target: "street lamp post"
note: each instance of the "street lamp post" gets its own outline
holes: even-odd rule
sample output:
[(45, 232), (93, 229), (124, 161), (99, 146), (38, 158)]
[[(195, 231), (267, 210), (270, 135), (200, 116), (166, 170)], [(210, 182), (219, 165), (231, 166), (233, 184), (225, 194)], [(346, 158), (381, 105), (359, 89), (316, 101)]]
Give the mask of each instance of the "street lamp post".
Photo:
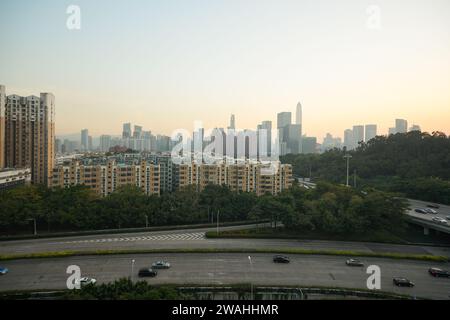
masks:
[(251, 256), (248, 256), (249, 261), (250, 265), (251, 273), (250, 278), (251, 294), (251, 300), (254, 300), (253, 287), (253, 283), (251, 278), (253, 273), (253, 269)]
[(148, 216), (149, 215), (145, 215), (146, 224), (146, 228), (148, 228), (149, 223)]
[(346, 185), (348, 188), (349, 184), (349, 162), (350, 158), (351, 158), (353, 157), (349, 154), (347, 154), (343, 157), (346, 159), (347, 163), (347, 168), (346, 181)]
[(131, 275), (130, 277), (132, 283), (133, 281), (134, 273), (134, 269), (135, 259), (132, 259), (131, 262)]
[(217, 222), (216, 220), (217, 224), (217, 228), (216, 226), (217, 231), (217, 235), (219, 235), (219, 222), (220, 210), (218, 210), (217, 213), (217, 220), (216, 218)]

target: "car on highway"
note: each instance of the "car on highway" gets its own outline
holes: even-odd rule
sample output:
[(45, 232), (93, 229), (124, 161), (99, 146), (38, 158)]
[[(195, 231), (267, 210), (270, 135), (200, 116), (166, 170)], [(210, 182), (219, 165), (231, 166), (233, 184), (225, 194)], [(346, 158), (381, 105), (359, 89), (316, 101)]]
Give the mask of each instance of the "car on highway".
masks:
[(413, 282), (406, 278), (396, 277), (397, 278), (393, 278), (393, 284), (399, 287), (413, 287), (416, 285)]
[(169, 269), (171, 266), (169, 262), (161, 261), (157, 261), (152, 264), (152, 269)]
[(447, 216), (446, 219), (449, 220), (450, 220), (450, 216)]
[(277, 255), (273, 257), (273, 262), (276, 263), (290, 263), (290, 259), (288, 257), (280, 255)]
[(424, 214), (428, 214), (427, 213), (424, 209), (415, 209), (415, 212)]
[(346, 261), (346, 265), (349, 266), (364, 266), (364, 262), (363, 264), (360, 260), (354, 259), (349, 259), (347, 260)]
[(152, 269), (153, 268), (143, 268), (139, 270), (138, 276), (141, 277), (156, 277), (157, 275), (157, 271)]
[(448, 225), (448, 223), (445, 219), (438, 217), (434, 217), (433, 216), (432, 221), (437, 223), (440, 224), (444, 225)]
[(439, 205), (435, 204), (428, 204), (427, 207), (435, 209), (439, 209), (441, 207)]
[(6, 275), (9, 271), (8, 269), (4, 267), (0, 267), (0, 275)]
[(82, 287), (89, 285), (93, 285), (97, 282), (96, 279), (87, 277), (83, 277), (83, 278), (78, 279), (74, 282)]
[(436, 210), (429, 208), (425, 208), (427, 209), (423, 209), (428, 213), (433, 214), (437, 214), (438, 212)]
[(430, 275), (432, 275), (434, 277), (445, 277), (450, 278), (450, 272), (446, 270), (443, 270), (439, 268), (430, 268), (428, 271)]

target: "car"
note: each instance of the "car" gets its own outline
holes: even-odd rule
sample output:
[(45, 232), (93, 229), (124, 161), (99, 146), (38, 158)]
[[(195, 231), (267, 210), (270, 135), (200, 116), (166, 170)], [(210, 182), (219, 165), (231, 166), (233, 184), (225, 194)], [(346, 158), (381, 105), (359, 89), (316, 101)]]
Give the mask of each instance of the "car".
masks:
[(169, 262), (162, 261), (158, 261), (152, 264), (152, 269), (169, 269), (171, 266)]
[(428, 204), (427, 207), (435, 209), (439, 209), (441, 207), (439, 205), (435, 204)]
[(82, 277), (84, 278), (77, 279), (75, 283), (80, 285), (81, 287), (89, 285), (93, 285), (97, 282), (96, 279), (91, 278), (87, 277)]
[(364, 262), (363, 264), (360, 260), (354, 259), (349, 259), (347, 260), (346, 261), (346, 265), (349, 266), (364, 266)]
[(434, 217), (433, 216), (432, 221), (437, 223), (440, 224), (447, 225), (448, 223), (445, 219), (438, 217)]
[(446, 219), (449, 220), (450, 220), (450, 216), (447, 216)]
[(415, 212), (424, 214), (428, 214), (427, 213), (424, 209), (415, 209)]
[(433, 214), (437, 214), (437, 211), (429, 208), (425, 208), (427, 209), (423, 209), (428, 213)]
[(143, 268), (139, 270), (138, 276), (141, 277), (156, 277), (157, 275), (157, 271), (152, 269), (153, 268)]
[(443, 270), (439, 268), (431, 268), (427, 271), (434, 277), (445, 277), (450, 278), (450, 272), (445, 270)]
[(290, 259), (288, 257), (280, 255), (278, 255), (273, 257), (273, 262), (276, 263), (290, 263)]
[(0, 267), (0, 275), (6, 275), (9, 271), (8, 269), (4, 267)]
[(406, 278), (403, 278), (397, 277), (393, 279), (393, 284), (399, 287), (413, 287), (416, 285), (413, 282)]

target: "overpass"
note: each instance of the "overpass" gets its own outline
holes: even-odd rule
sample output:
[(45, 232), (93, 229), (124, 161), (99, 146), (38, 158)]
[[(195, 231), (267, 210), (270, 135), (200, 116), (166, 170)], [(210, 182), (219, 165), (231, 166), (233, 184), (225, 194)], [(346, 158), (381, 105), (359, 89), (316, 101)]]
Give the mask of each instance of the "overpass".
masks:
[[(439, 232), (450, 234), (450, 220), (448, 219), (450, 216), (450, 206), (444, 205), (439, 204), (439, 209), (432, 209), (438, 212), (435, 214), (426, 214), (415, 212), (415, 209), (425, 209), (428, 205), (435, 204), (433, 203), (410, 199), (408, 199), (410, 206), (406, 213), (411, 223), (424, 227), (424, 234), (428, 236), (430, 229)], [(436, 222), (432, 220), (434, 217), (438, 217), (447, 221), (447, 224), (443, 224)]]
[[(425, 209), (429, 207), (427, 206), (435, 203), (411, 199), (407, 199), (409, 203), (409, 209), (404, 213), (408, 216), (408, 220), (410, 223), (418, 225), (424, 228), (424, 234), (429, 235), (430, 230), (436, 230), (434, 231), (450, 234), (450, 206), (444, 205), (439, 204), (439, 209), (432, 209), (438, 212), (435, 214), (424, 214), (416, 212), (415, 213), (415, 209)], [(297, 182), (301, 185), (308, 189), (315, 188), (316, 184), (309, 181), (309, 179), (305, 179), (297, 178)], [(433, 221), (433, 217), (438, 217), (447, 221), (447, 224), (445, 224)]]

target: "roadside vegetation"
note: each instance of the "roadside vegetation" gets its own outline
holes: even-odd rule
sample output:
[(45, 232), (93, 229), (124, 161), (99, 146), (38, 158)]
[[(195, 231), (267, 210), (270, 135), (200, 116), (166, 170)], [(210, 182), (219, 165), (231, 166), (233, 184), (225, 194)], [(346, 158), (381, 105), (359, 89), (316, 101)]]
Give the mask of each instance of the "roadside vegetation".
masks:
[(280, 221), (292, 230), (318, 230), (341, 234), (362, 234), (369, 231), (387, 230), (403, 228), (403, 212), (406, 207), (406, 202), (390, 194), (371, 189), (362, 192), (354, 189), (327, 183), (319, 183), (316, 189), (309, 190), (295, 185), (277, 196), (269, 195), (258, 197), (252, 193), (236, 193), (224, 186), (209, 185), (202, 193), (190, 188), (158, 196), (147, 196), (136, 187), (126, 187), (104, 198), (97, 197), (91, 190), (81, 186), (64, 189), (50, 189), (34, 186), (18, 188), (0, 194), (0, 230), (2, 235), (30, 231), (32, 227), (31, 219), (36, 219), (39, 232), (98, 230), (145, 227), (148, 222), (149, 227), (183, 224), (207, 223), (212, 219), (216, 220), (216, 214), (220, 209), (220, 221), (225, 222), (257, 220)]
[[(398, 134), (387, 136), (378, 136), (367, 143), (361, 143), (357, 149), (348, 152), (352, 156), (350, 163), (351, 184), (353, 185), (356, 175), (356, 186), (361, 189), (372, 187), (385, 191), (398, 193), (409, 198), (446, 204), (450, 204), (450, 137), (441, 132), (425, 133), (415, 131), (404, 134)], [(346, 181), (346, 163), (343, 157), (347, 152), (337, 149), (333, 149), (322, 154), (312, 154), (288, 155), (281, 158), (282, 162), (292, 164), (294, 175), (301, 177), (311, 177), (313, 181), (326, 181), (343, 185)]]

